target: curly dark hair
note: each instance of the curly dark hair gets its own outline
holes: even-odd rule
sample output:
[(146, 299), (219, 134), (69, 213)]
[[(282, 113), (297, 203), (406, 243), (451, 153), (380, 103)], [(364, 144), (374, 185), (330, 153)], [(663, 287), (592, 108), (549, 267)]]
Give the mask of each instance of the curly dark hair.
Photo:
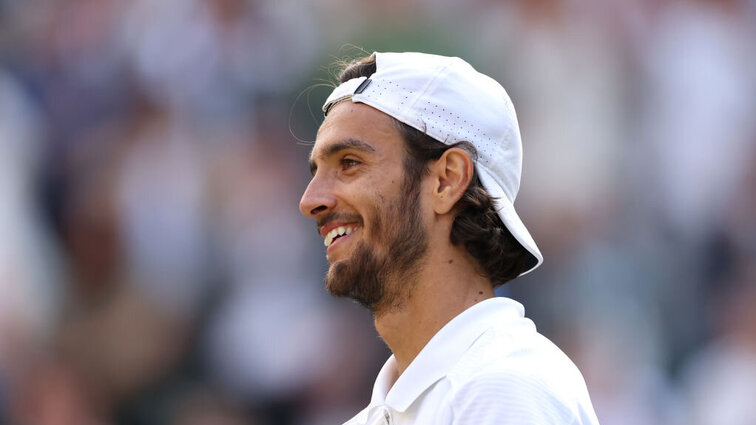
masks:
[[(503, 223), (496, 211), (494, 199), (484, 190), (476, 171), (470, 184), (461, 198), (455, 206), (456, 215), (450, 235), (451, 242), (455, 245), (462, 245), (478, 263), (480, 273), (491, 281), (495, 288), (515, 278), (538, 262), (512, 235)], [(417, 185), (425, 174), (429, 173), (428, 163), (437, 159), (449, 148), (458, 147), (468, 152), (475, 162), (478, 153), (472, 144), (464, 141), (449, 145), (444, 144), (421, 131), (392, 118), (405, 142), (405, 148), (408, 154), (404, 162), (405, 170), (409, 182)], [(376, 58), (372, 55), (343, 64), (343, 68), (338, 78), (340, 83), (362, 76), (368, 77), (376, 71)]]

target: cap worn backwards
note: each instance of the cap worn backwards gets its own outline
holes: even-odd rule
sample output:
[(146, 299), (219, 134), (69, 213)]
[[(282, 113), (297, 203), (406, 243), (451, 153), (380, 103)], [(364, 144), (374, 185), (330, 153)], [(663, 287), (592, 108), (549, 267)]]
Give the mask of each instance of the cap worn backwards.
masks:
[(325, 115), (335, 103), (347, 100), (367, 104), (406, 124), (411, 126), (448, 145), (463, 141), (470, 142), (477, 150), (476, 170), (483, 186), (496, 202), (496, 209), (503, 223), (517, 240), (534, 258), (533, 265), (522, 274), (532, 271), (542, 263), (543, 258), (533, 239), (515, 211), (513, 204), (519, 189), (522, 164), (522, 146), (516, 114), (510, 98), (503, 87), (493, 79), (476, 71), (473, 67), (462, 59), (421, 53), (408, 52), (404, 53), (374, 53), (376, 60), (376, 72), (370, 76), (351, 79), (338, 86), (327, 99), (323, 107)]

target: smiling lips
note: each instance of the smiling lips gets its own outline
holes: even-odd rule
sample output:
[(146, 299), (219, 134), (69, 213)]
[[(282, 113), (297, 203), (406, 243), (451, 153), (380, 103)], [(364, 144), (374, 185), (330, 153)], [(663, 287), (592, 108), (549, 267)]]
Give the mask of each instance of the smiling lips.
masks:
[(324, 246), (329, 247), (334, 241), (334, 240), (340, 237), (348, 235), (354, 231), (358, 227), (355, 225), (350, 225), (346, 226), (340, 226), (333, 229), (326, 234), (324, 238)]

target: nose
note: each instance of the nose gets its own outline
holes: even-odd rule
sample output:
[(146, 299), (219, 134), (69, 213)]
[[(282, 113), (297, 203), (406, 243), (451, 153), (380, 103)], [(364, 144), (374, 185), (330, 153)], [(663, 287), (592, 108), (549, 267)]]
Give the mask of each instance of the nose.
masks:
[(316, 219), (324, 212), (334, 207), (336, 201), (327, 183), (317, 173), (311, 180), (302, 196), (299, 206), (302, 214), (306, 217)]

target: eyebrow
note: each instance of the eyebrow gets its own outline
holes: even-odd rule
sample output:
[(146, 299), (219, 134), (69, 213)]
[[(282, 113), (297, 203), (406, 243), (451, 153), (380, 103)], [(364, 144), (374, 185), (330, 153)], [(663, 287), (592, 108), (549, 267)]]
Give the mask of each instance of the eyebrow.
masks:
[[(375, 152), (375, 148), (371, 145), (361, 140), (353, 138), (349, 138), (330, 145), (324, 149), (325, 150), (316, 156), (320, 158), (326, 158), (334, 155), (344, 150), (351, 149), (369, 153)], [(315, 157), (311, 155), (309, 162), (310, 173), (314, 175), (317, 169), (317, 165), (315, 161)]]

